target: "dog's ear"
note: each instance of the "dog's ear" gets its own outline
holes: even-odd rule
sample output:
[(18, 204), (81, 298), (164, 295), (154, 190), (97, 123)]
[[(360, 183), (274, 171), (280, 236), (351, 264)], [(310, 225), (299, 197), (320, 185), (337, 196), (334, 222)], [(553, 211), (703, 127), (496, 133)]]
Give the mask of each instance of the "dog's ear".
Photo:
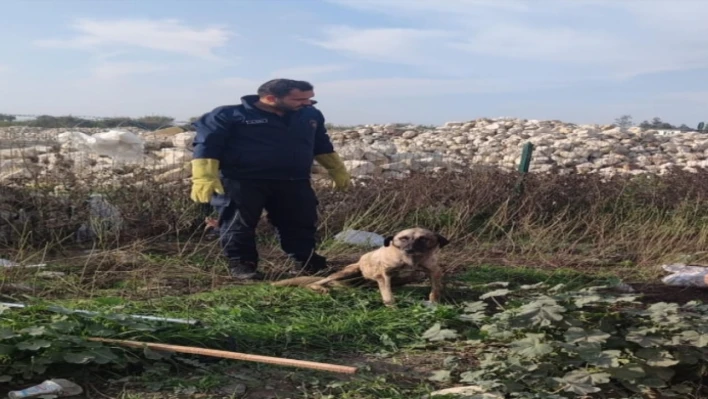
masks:
[(393, 236), (389, 236), (385, 237), (383, 242), (383, 246), (386, 247), (390, 246), (394, 238)]
[(445, 237), (440, 234), (436, 233), (436, 237), (438, 242), (439, 249), (440, 248), (444, 247), (450, 243), (450, 241)]

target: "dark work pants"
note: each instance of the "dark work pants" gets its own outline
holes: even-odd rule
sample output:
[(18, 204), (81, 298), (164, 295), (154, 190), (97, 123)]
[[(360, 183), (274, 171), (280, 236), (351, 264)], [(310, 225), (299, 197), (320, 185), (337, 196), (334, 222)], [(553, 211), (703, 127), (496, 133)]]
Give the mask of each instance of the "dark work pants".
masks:
[(315, 253), (318, 200), (309, 180), (242, 180), (222, 179), (225, 195), (214, 194), (211, 203), (217, 211), (221, 245), (225, 255), (231, 261), (239, 260), (258, 262), (258, 256), (255, 237), (255, 231), (263, 211), (266, 210), (268, 220), (276, 229), (282, 250), (294, 260), (303, 263), (309, 260), (312, 264), (324, 262), (324, 258)]

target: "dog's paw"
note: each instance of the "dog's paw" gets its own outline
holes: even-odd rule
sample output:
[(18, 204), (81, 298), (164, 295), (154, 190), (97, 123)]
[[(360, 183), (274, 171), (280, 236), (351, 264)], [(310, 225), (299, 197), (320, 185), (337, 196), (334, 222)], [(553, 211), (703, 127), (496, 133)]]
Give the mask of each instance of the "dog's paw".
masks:
[(434, 309), (437, 308), (438, 304), (436, 301), (424, 300), (422, 303), (424, 307), (430, 308)]
[(310, 284), (312, 285), (310, 285), (305, 286), (309, 289), (315, 292), (322, 294), (327, 294), (329, 293), (329, 289), (321, 285)]
[(397, 308), (397, 304), (396, 303), (392, 301), (393, 302), (385, 302), (383, 303), (385, 307), (392, 309), (396, 309)]

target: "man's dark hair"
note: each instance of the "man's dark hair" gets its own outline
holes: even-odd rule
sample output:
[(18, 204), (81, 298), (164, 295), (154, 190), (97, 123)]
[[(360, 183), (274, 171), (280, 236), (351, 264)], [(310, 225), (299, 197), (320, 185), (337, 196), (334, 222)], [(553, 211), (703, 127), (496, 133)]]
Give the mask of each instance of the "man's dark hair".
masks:
[(272, 95), (278, 98), (282, 98), (288, 95), (292, 90), (296, 89), (302, 91), (308, 91), (313, 90), (313, 85), (305, 81), (301, 81), (288, 79), (274, 79), (264, 83), (258, 88), (257, 93), (260, 97), (268, 95)]

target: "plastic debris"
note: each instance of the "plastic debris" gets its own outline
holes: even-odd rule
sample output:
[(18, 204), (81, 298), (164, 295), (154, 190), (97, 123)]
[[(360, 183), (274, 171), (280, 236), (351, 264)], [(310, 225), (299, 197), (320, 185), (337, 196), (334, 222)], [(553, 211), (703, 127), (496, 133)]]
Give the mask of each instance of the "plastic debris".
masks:
[(8, 393), (8, 397), (12, 399), (33, 398), (43, 396), (57, 396), (62, 397), (80, 395), (84, 390), (78, 385), (66, 379), (52, 379), (44, 381), (40, 384), (18, 391), (12, 391)]
[(504, 397), (499, 394), (486, 392), (482, 387), (478, 386), (465, 386), (459, 387), (448, 388), (432, 392), (429, 397), (442, 396), (457, 396), (463, 398), (473, 398), (471, 397), (482, 399), (501, 399)]
[(87, 201), (89, 206), (89, 216), (90, 220), (80, 226), (76, 233), (76, 238), (78, 242), (88, 241), (95, 238), (100, 234), (115, 234), (120, 231), (123, 223), (123, 219), (119, 209), (108, 201), (102, 194), (91, 194), (90, 199)]
[(708, 267), (697, 265), (689, 265), (682, 263), (662, 265), (663, 270), (671, 273), (671, 274), (662, 278), (662, 282), (667, 285), (673, 286), (694, 287), (708, 287)]
[[(125, 314), (113, 314), (106, 317), (114, 317), (121, 318), (125, 317), (153, 321), (157, 321), (193, 325), (203, 325), (199, 320), (191, 319), (185, 319), (171, 318), (156, 316)], [(65, 313), (81, 314), (93, 317), (94, 316), (99, 316), (100, 313), (91, 311), (70, 309), (57, 306), (49, 306), (48, 310), (56, 312)], [(0, 302), (0, 307), (13, 308), (26, 308), (29, 306), (21, 303), (10, 303)]]
[(37, 268), (47, 267), (46, 263), (36, 264), (22, 265), (18, 263), (8, 260), (9, 259), (0, 258), (0, 267), (12, 268), (13, 267)]
[(89, 135), (76, 131), (71, 131), (62, 133), (56, 137), (60, 143), (73, 147), (77, 150), (90, 152), (109, 157), (116, 161), (133, 162), (144, 160), (144, 152), (145, 144), (141, 137), (129, 131), (113, 130)]
[(384, 242), (384, 237), (378, 234), (359, 230), (354, 230), (351, 229), (340, 232), (333, 238), (338, 241), (343, 242), (348, 244), (366, 246), (379, 247), (383, 246)]

